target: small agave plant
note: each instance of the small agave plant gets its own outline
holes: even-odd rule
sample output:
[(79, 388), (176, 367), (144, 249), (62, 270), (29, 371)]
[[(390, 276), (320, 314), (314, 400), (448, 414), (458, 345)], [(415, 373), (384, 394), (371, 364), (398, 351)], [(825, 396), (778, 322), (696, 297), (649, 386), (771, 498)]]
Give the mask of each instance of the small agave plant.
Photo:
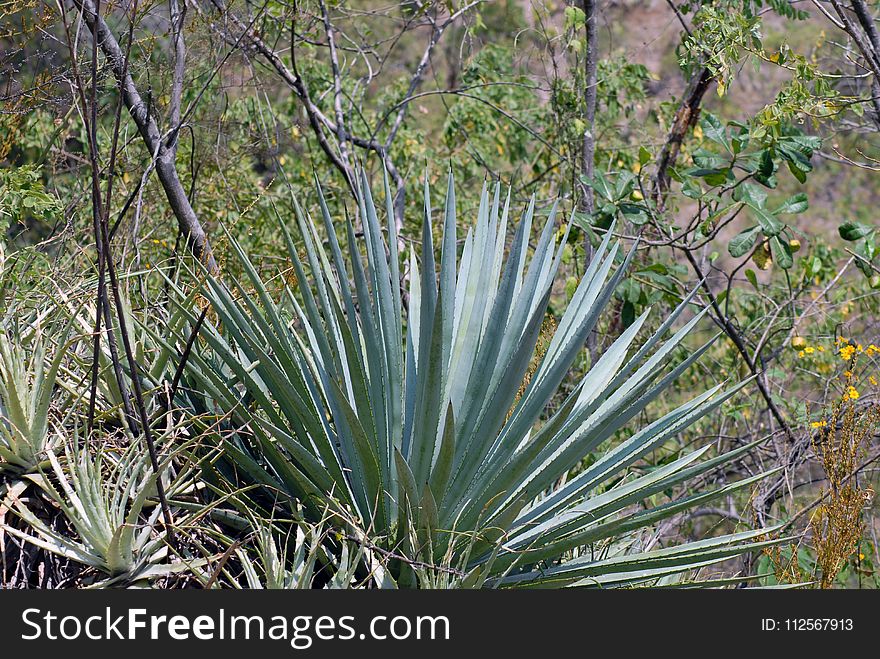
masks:
[[(357, 587), (359, 583), (356, 577), (359, 567), (366, 558), (364, 545), (358, 546), (348, 541), (342, 543), (338, 559), (326, 552), (332, 532), (322, 521), (314, 524), (302, 522), (286, 529), (262, 519), (253, 521), (254, 548), (250, 551), (238, 546), (234, 551), (240, 562), (244, 584), (249, 589), (311, 589), (321, 587), (329, 589), (344, 589)], [(380, 565), (372, 576), (383, 572)], [(230, 580), (237, 587), (241, 587), (237, 580)]]
[[(230, 241), (250, 281), (207, 278), (202, 293), (210, 302), (218, 322), (201, 327), (203, 341), (189, 358), (178, 404), (225, 418), (224, 459), (216, 462), (217, 472), (241, 486), (257, 484), (268, 494), (262, 501), (302, 504), (306, 516), (318, 521), (327, 505), (336, 506), (357, 518), (373, 544), (394, 560), (383, 582), (387, 587), (429, 585), (416, 571), (433, 563), (455, 568), (455, 586), (517, 587), (616, 586), (656, 583), (767, 545), (773, 529), (741, 532), (651, 551), (623, 540), (689, 508), (749, 486), (760, 476), (656, 505), (652, 499), (750, 449), (709, 457), (705, 447), (637, 476), (630, 467), (726, 401), (743, 386), (714, 387), (648, 424), (632, 428), (648, 406), (707, 350), (707, 343), (672, 367), (672, 352), (704, 315), (699, 312), (675, 331), (673, 327), (693, 300), (688, 296), (649, 339), (637, 344), (647, 311), (619, 336), (554, 410), (549, 407), (626, 270), (633, 253), (625, 256), (608, 231), (536, 366), (532, 362), (570, 227), (559, 240), (555, 207), (545, 219), (532, 250), (529, 240), (537, 217), (533, 200), (509, 237), (510, 202), (484, 189), (475, 223), (468, 228), (459, 253), (455, 193), (450, 179), (443, 215), (439, 265), (435, 260), (433, 217), (427, 185), (420, 254), (402, 255), (393, 220), (386, 239), (364, 173), (358, 203), (363, 240), (347, 219), (341, 228), (348, 244), (345, 253), (320, 190), (321, 229), (296, 206), (299, 244), (280, 222), (298, 284), (276, 300), (239, 244)], [(182, 301), (179, 310), (192, 326), (197, 315)], [(572, 469), (593, 453), (592, 464), (572, 476)], [(387, 180), (385, 217), (392, 217)], [(174, 340), (187, 343), (187, 331)]]
[(46, 459), (46, 451), (53, 446), (53, 434), (49, 432), (50, 409), (62, 362), (65, 356), (64, 345), (70, 332), (70, 324), (60, 330), (60, 344), (54, 351), (54, 355), (47, 355), (41, 329), (37, 327), (27, 343), (11, 341), (4, 330), (0, 329), (0, 472), (23, 473), (34, 469)]
[[(201, 557), (185, 562), (170, 562), (168, 531), (158, 523), (161, 511), (156, 502), (156, 475), (152, 470), (148, 456), (139, 444), (134, 443), (120, 452), (103, 448), (90, 451), (76, 435), (70, 440), (56, 442), (65, 446), (60, 456), (48, 448), (47, 456), (50, 469), (28, 474), (11, 489), (7, 499), (13, 512), (26, 523), (26, 530), (3, 524), (0, 529), (37, 547), (95, 570), (94, 586), (141, 585), (155, 579), (199, 568), (206, 563)], [(23, 498), (19, 498), (27, 482), (32, 482), (61, 513), (76, 533), (70, 534), (60, 531), (29, 507)]]

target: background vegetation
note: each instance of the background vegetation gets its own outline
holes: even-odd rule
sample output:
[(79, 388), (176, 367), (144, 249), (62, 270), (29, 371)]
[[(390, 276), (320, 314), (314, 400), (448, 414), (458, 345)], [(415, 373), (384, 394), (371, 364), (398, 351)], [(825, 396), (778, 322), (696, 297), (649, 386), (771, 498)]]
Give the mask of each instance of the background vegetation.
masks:
[(3, 587), (157, 586), (162, 587), (464, 587), (691, 584), (872, 588), (880, 577), (876, 511), (880, 261), (875, 212), (880, 196), (880, 4), (866, 0), (512, 1), (434, 2), (187, 0), (0, 1), (0, 162), (0, 558)]

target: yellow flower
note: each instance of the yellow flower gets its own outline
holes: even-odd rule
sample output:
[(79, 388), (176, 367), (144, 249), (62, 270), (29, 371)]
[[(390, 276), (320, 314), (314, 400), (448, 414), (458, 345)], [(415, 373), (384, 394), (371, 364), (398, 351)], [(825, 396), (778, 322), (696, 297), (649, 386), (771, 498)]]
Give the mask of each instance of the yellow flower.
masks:
[(847, 371), (844, 372), (844, 377), (848, 379), (851, 378), (852, 378), (853, 374), (852, 372), (847, 370)]
[(804, 351), (807, 354), (811, 354), (815, 352), (815, 348), (810, 346), (809, 346), (805, 348)]
[(878, 382), (875, 376), (871, 375), (870, 377), (869, 375), (869, 381), (872, 385), (877, 386)]
[(849, 361), (853, 356), (856, 350), (854, 346), (847, 344), (839, 349), (839, 353), (844, 360)]
[(816, 429), (824, 427), (828, 424), (825, 420), (819, 420), (821, 421), (816, 421), (811, 423), (811, 428)]
[(798, 352), (798, 356), (799, 358), (803, 358), (805, 354), (803, 350), (802, 350)]
[(818, 346), (817, 348), (819, 352), (824, 352), (825, 350), (823, 346)]
[(852, 386), (849, 386), (846, 392), (846, 396), (851, 399), (854, 400), (858, 399), (860, 395), (858, 391)]

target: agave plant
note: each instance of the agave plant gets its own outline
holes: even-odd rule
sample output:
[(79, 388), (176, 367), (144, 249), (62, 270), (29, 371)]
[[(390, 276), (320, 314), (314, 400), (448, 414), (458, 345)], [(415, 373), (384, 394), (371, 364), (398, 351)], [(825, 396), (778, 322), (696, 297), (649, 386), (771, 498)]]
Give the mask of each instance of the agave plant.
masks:
[[(57, 443), (65, 445), (61, 458), (51, 449), (46, 450), (51, 470), (29, 474), (11, 494), (12, 509), (27, 525), (26, 531), (4, 523), (3, 530), (37, 547), (99, 571), (94, 585), (134, 584), (196, 568), (205, 562), (201, 557), (184, 563), (169, 561), (168, 530), (158, 523), (161, 511), (155, 501), (157, 475), (152, 471), (148, 456), (136, 442), (119, 453), (105, 446), (91, 451), (75, 436), (71, 441)], [(71, 534), (56, 529), (18, 497), (27, 481), (35, 483), (45, 498), (58, 508), (75, 533)], [(185, 478), (181, 473), (176, 480), (178, 484)]]
[(65, 344), (70, 331), (70, 323), (61, 328), (59, 344), (51, 357), (47, 356), (44, 345), (43, 333), (38, 326), (32, 334), (28, 343), (10, 341), (5, 331), (0, 330), (0, 470), (20, 472), (32, 470), (42, 461), (46, 459), (46, 451), (52, 447), (52, 436), (49, 431), (49, 412), (60, 367), (65, 354)]
[[(337, 228), (319, 189), (322, 230), (296, 205), (299, 246), (284, 222), (280, 223), (298, 285), (275, 300), (241, 246), (230, 241), (250, 281), (206, 279), (203, 291), (218, 319), (201, 327), (204, 344), (191, 354), (179, 403), (226, 418), (225, 463), (217, 466), (229, 478), (259, 484), (273, 495), (302, 505), (308, 518), (319, 519), (327, 503), (337, 500), (369, 529), (371, 541), (399, 555), (385, 585), (417, 585), (412, 566), (443, 562), (466, 575), (459, 585), (513, 586), (620, 585), (655, 582), (667, 575), (685, 573), (770, 544), (767, 529), (714, 537), (649, 552), (619, 540), (706, 501), (749, 486), (760, 476), (654, 506), (650, 500), (748, 450), (707, 458), (707, 446), (637, 476), (631, 466), (734, 395), (743, 386), (713, 387), (642, 427), (627, 430), (638, 416), (707, 350), (709, 342), (673, 365), (673, 352), (704, 315), (697, 313), (673, 331), (693, 297), (687, 297), (647, 340), (635, 343), (647, 319), (647, 310), (610, 345), (554, 411), (549, 407), (631, 260), (607, 231), (539, 361), (532, 362), (570, 226), (557, 230), (556, 206), (547, 214), (532, 250), (529, 241), (537, 216), (533, 199), (509, 237), (510, 199), (484, 189), (475, 223), (468, 228), (459, 254), (455, 194), (449, 178), (437, 267), (428, 184), (419, 258), (412, 252), (404, 265), (394, 221), (388, 221), (387, 241), (364, 173), (357, 202), (363, 241), (346, 218), (347, 260), (337, 238)], [(564, 480), (591, 453), (593, 464)], [(386, 180), (386, 218), (393, 218)], [(197, 314), (179, 303), (193, 325)], [(408, 278), (408, 296), (402, 297), (401, 282)]]
[[(366, 558), (366, 548), (347, 540), (341, 543), (337, 558), (327, 550), (333, 531), (324, 521), (313, 523), (301, 522), (285, 528), (268, 520), (256, 519), (252, 522), (254, 541), (253, 548), (236, 547), (235, 552), (240, 562), (246, 587), (252, 589), (311, 589), (319, 586), (330, 589), (344, 589), (358, 587), (360, 580), (356, 578), (358, 568)], [(380, 564), (378, 574), (384, 570)], [(240, 585), (233, 579), (232, 584)]]

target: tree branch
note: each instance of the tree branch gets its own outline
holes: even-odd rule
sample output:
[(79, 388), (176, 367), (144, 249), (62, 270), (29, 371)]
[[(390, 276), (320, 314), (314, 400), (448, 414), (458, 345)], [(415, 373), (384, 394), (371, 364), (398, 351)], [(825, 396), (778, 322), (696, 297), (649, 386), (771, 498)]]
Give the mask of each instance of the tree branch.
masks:
[(186, 12), (186, 5), (180, 5), (178, 0), (170, 0), (169, 6), (174, 56), (174, 66), (169, 107), (169, 119), (172, 131), (167, 140), (169, 149), (176, 154), (177, 148), (179, 142), (178, 137), (181, 124), (181, 104), (185, 73), (186, 48), (183, 34), (183, 30)]
[(205, 265), (212, 274), (219, 274), (219, 269), (213, 255), (208, 238), (191, 204), (178, 175), (175, 164), (175, 148), (170, 148), (159, 129), (125, 65), (125, 58), (119, 45), (103, 18), (97, 14), (93, 0), (72, 0), (81, 11), (84, 19), (102, 52), (109, 62), (120, 89), (125, 104), (130, 113), (149, 152), (156, 154), (156, 171), (170, 206), (178, 222), (180, 229), (195, 257)]
[(670, 177), (670, 169), (674, 167), (678, 157), (683, 140), (687, 132), (697, 122), (701, 102), (713, 78), (712, 74), (707, 67), (701, 66), (691, 78), (686, 88), (669, 133), (657, 161), (657, 169), (653, 181), (652, 197), (657, 205), (658, 212), (662, 212), (665, 206), (665, 196), (669, 189)]

